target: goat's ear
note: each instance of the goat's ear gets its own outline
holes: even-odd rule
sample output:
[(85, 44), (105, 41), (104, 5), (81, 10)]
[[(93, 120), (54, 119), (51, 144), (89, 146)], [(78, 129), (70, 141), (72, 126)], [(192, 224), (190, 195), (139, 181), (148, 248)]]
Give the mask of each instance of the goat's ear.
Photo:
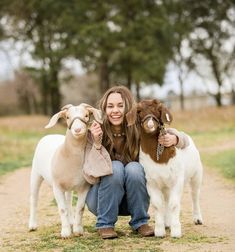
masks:
[(127, 122), (127, 126), (131, 126), (134, 125), (137, 119), (137, 106), (134, 106), (128, 113), (127, 111), (126, 118)]
[(101, 110), (95, 108), (88, 104), (84, 103), (80, 104), (83, 105), (88, 111), (92, 113), (96, 121), (101, 124), (103, 123), (102, 112)]
[(59, 119), (60, 118), (65, 116), (65, 114), (66, 110), (63, 110), (59, 112), (52, 116), (49, 122), (45, 127), (46, 128), (50, 128), (54, 126), (57, 122)]
[(66, 110), (73, 106), (72, 104), (68, 104), (64, 106), (61, 108), (61, 111)]
[(92, 112), (96, 121), (101, 124), (103, 124), (103, 122), (102, 111), (94, 108), (88, 108), (88, 111)]
[(169, 110), (163, 105), (161, 105), (161, 119), (163, 123), (171, 124), (170, 123), (172, 122), (173, 118)]

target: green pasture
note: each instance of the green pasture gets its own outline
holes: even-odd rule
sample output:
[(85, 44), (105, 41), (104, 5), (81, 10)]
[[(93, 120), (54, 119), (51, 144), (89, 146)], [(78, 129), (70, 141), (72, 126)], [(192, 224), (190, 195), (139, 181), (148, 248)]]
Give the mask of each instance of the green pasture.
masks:
[(14, 117), (0, 118), (0, 175), (3, 175), (18, 168), (31, 166), (33, 154), (37, 143), (40, 138), (47, 134), (52, 133), (65, 133), (65, 128), (59, 125), (58, 125), (52, 129), (44, 129), (44, 126), (48, 123), (48, 118), (44, 117), (39, 117), (33, 116), (31, 117)]
[(225, 128), (215, 131), (203, 132), (197, 133), (197, 132), (190, 134), (196, 143), (200, 151), (201, 157), (204, 167), (208, 167), (214, 169), (218, 171), (225, 177), (229, 179), (235, 183), (235, 127), (229, 128), (223, 127)]

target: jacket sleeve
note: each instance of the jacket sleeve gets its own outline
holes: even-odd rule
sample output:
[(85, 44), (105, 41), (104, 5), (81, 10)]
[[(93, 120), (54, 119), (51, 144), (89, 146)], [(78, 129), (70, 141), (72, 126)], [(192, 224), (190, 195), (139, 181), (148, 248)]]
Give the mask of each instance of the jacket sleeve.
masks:
[(110, 175), (113, 173), (112, 168), (112, 164), (110, 156), (106, 149), (102, 146), (101, 150), (97, 150), (92, 142), (88, 141), (86, 147), (85, 154), (85, 158), (84, 162), (83, 169), (84, 176), (88, 183), (93, 184), (94, 184), (98, 183), (100, 179), (99, 178), (103, 176)]
[(178, 140), (178, 142), (176, 146), (177, 148), (182, 149), (187, 148), (185, 147), (189, 146), (189, 139), (188, 135), (181, 131), (182, 132), (180, 132), (174, 128), (168, 128), (166, 129), (167, 133), (172, 134), (177, 136)]

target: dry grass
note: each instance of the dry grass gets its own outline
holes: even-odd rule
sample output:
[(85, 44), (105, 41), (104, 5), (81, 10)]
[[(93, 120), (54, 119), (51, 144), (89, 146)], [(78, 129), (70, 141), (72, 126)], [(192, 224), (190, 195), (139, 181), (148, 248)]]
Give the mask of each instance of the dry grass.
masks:
[(174, 117), (173, 121), (172, 126), (185, 131), (193, 133), (194, 132), (217, 131), (230, 128), (235, 128), (235, 106), (226, 106), (228, 107), (223, 107), (219, 108), (215, 107), (210, 107), (203, 109), (199, 110), (178, 112), (173, 112), (173, 117)]
[(22, 131), (27, 130), (31, 131), (46, 132), (44, 128), (44, 127), (48, 122), (48, 117), (41, 115), (28, 116), (20, 115), (21, 116), (16, 116), (0, 117), (0, 127), (8, 130), (13, 132), (14, 131)]

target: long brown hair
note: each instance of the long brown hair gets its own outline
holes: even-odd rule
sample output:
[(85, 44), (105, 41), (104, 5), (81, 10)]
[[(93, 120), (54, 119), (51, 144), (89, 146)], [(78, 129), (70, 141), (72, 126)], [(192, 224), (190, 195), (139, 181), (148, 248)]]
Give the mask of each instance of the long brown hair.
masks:
[(127, 126), (126, 113), (130, 111), (136, 104), (135, 100), (132, 94), (129, 89), (124, 86), (113, 86), (105, 92), (99, 103), (99, 107), (104, 115), (103, 128), (104, 133), (102, 142), (104, 146), (109, 152), (112, 160), (116, 159), (115, 158), (114, 143), (114, 137), (111, 130), (111, 125), (107, 117), (106, 113), (107, 99), (111, 93), (119, 93), (121, 96), (125, 104), (124, 119), (123, 118), (122, 128), (124, 132), (126, 137), (121, 155), (121, 160), (126, 162), (135, 161), (138, 159), (139, 149), (139, 133), (136, 124), (134, 124), (131, 126)]

